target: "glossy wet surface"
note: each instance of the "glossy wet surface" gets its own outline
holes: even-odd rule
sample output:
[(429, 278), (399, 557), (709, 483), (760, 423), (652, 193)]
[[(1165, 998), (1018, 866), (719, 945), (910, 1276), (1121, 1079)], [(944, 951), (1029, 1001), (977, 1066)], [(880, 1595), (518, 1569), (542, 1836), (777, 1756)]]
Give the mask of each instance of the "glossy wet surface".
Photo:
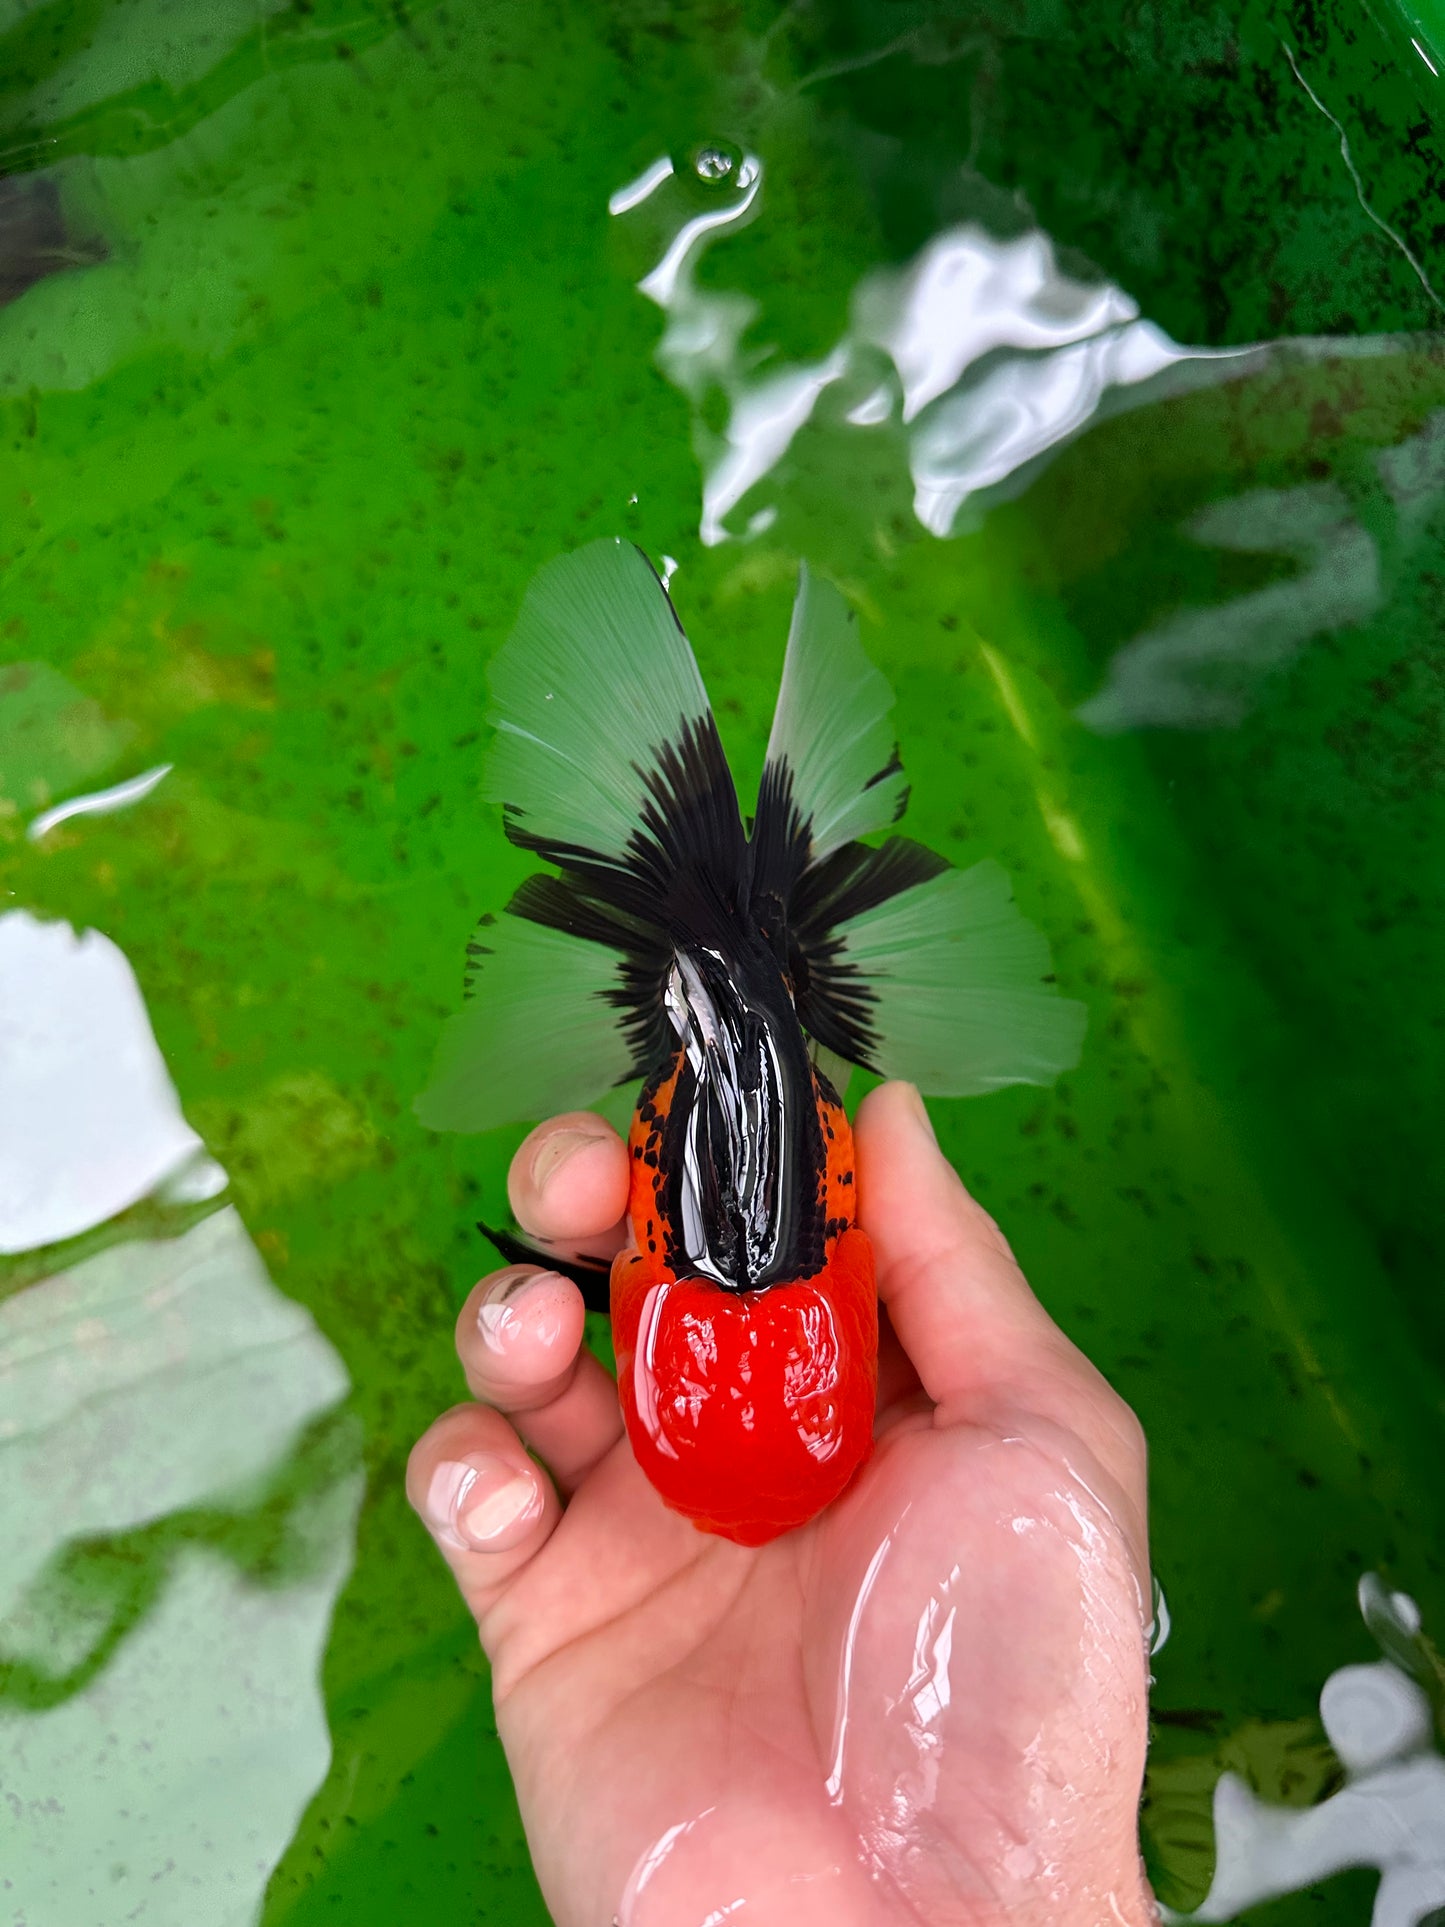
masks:
[[(1437, 38), (1408, 10), (1093, 8), (1082, 25), (1030, 7), (749, 9), (161, 5), (59, 0), (0, 13), (0, 436), (0, 1251), (0, 1720), (0, 1791), (16, 1821), (0, 1873), (0, 1920), (542, 1922), (473, 1636), (400, 1491), (410, 1441), (460, 1390), (450, 1336), (514, 1137), (433, 1138), (411, 1118), (472, 923), (527, 870), (477, 796), (484, 669), (538, 563), (597, 534), (632, 534), (672, 576), (744, 790), (759, 768), (800, 554), (844, 586), (896, 691), (914, 834), (960, 861), (997, 856), (1091, 1019), (1081, 1068), (1058, 1085), (935, 1107), (943, 1143), (1008, 1232), (1047, 1305), (1140, 1411), (1153, 1445), (1154, 1555), (1172, 1626), (1158, 1657), (1146, 1845), (1162, 1896), (1184, 1909), (1210, 1891), (1222, 1772), (1267, 1806), (1359, 1794), (1317, 1714), (1327, 1679), (1387, 1656), (1413, 1815), (1402, 1921), (1445, 1856), (1429, 1771), (1445, 1608), (1441, 898), (1445, 428)], [(1261, 1921), (1357, 1921), (1377, 1874), (1332, 1871), (1296, 1842)], [(1230, 1862), (1214, 1896), (1266, 1891), (1239, 1859), (1252, 1811), (1226, 1792)], [(1416, 1612), (1358, 1609), (1367, 1571)]]

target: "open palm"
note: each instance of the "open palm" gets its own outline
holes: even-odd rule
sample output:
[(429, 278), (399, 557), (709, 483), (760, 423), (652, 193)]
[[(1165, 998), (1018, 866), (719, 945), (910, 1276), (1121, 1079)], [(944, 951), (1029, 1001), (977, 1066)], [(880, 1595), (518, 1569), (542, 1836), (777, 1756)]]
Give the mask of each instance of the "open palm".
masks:
[[(479, 1284), (458, 1322), (458, 1347), (476, 1403), (444, 1414), (413, 1451), (407, 1487), (456, 1574), (492, 1662), (499, 1720), (541, 1885), (560, 1927), (746, 1927), (1045, 1921), (1080, 1927), (1153, 1918), (1135, 1847), (1147, 1691), (1144, 1445), (1133, 1415), (1042, 1312), (997, 1231), (939, 1154), (916, 1093), (898, 1084), (875, 1091), (858, 1111), (859, 1220), (874, 1241), (884, 1318), (876, 1453), (851, 1489), (813, 1524), (754, 1551), (703, 1534), (665, 1509), (631, 1459), (611, 1379), (581, 1345), (583, 1309), (575, 1287), (551, 1274), (507, 1272)], [(512, 1167), (512, 1203), (538, 1238), (590, 1238), (621, 1221), (628, 1165), (619, 1139), (598, 1119), (573, 1114), (534, 1131)]]

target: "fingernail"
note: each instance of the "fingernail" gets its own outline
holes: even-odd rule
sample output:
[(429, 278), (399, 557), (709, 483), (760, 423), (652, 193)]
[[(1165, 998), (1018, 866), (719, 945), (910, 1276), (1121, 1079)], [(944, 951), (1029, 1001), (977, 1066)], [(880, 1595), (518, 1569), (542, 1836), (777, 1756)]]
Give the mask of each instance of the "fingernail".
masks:
[(437, 1536), (455, 1549), (494, 1551), (507, 1549), (523, 1536), (542, 1509), (542, 1492), (534, 1475), (493, 1454), (477, 1454), (471, 1461), (443, 1462), (434, 1471), (424, 1507), (429, 1522)]
[(937, 1143), (935, 1130), (924, 1100), (917, 1087), (910, 1083), (904, 1083), (902, 1087), (910, 1108), (932, 1142)]
[[(518, 1269), (500, 1274), (477, 1308), (477, 1325), (483, 1339), (492, 1349), (502, 1349), (506, 1337), (519, 1326), (526, 1308), (526, 1302), (534, 1287), (554, 1286), (562, 1282), (560, 1274)], [(554, 1335), (545, 1325), (535, 1333), (545, 1343)]]
[(561, 1167), (585, 1147), (602, 1141), (602, 1133), (578, 1129), (566, 1129), (554, 1133), (545, 1139), (533, 1156), (531, 1167), (532, 1182), (538, 1191), (543, 1191)]
[(478, 1550), (504, 1550), (521, 1538), (541, 1511), (542, 1495), (536, 1478), (498, 1461), (496, 1475), (480, 1476), (470, 1490), (457, 1519), (462, 1536)]

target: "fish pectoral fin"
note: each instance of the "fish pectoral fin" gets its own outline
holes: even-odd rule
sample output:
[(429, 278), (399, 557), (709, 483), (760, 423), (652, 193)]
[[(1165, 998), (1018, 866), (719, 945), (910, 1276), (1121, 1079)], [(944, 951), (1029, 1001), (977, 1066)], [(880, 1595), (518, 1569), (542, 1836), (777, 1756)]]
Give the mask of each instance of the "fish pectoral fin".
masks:
[(610, 1286), (611, 1258), (559, 1247), (546, 1241), (530, 1242), (513, 1229), (491, 1227), (483, 1221), (478, 1221), (478, 1229), (508, 1264), (534, 1264), (568, 1278), (579, 1287), (588, 1311), (606, 1314), (610, 1311)]

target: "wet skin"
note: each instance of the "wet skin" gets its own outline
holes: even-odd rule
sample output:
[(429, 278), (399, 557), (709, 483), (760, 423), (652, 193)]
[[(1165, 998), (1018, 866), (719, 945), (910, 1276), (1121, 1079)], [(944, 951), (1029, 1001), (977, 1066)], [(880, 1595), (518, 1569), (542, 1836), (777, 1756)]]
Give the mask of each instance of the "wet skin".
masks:
[[(611, 1378), (581, 1344), (584, 1311), (574, 1285), (532, 1268), (493, 1274), (473, 1290), (457, 1323), (457, 1346), (474, 1402), (444, 1413), (412, 1451), (407, 1491), (455, 1574), (492, 1664), (498, 1716), (539, 1880), (558, 1927), (851, 1927), (1142, 1924), (1155, 1918), (1137, 1853), (1137, 1808), (1145, 1754), (1148, 1596), (1144, 1439), (1130, 1410), (1045, 1315), (993, 1224), (939, 1154), (917, 1093), (897, 1083), (871, 1093), (856, 1117), (860, 1223), (874, 1241), (883, 1318), (876, 1451), (853, 1486), (812, 1524), (754, 1550), (703, 1534), (664, 1507), (632, 1459)], [(514, 1211), (532, 1236), (620, 1247), (629, 1179), (625, 1146), (600, 1119), (576, 1113), (538, 1127), (520, 1148), (509, 1178)]]

